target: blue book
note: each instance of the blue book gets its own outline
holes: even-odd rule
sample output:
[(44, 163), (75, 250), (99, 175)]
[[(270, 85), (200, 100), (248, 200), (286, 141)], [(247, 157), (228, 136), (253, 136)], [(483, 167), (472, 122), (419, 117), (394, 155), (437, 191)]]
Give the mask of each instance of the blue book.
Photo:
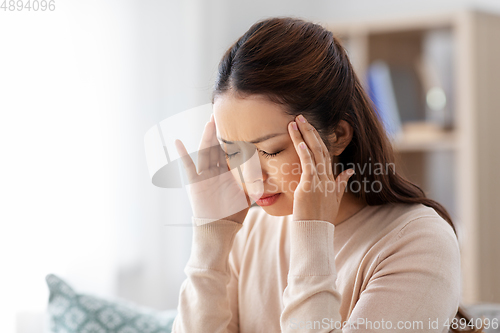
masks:
[(390, 138), (394, 139), (401, 133), (402, 127), (396, 98), (391, 77), (391, 73), (388, 64), (381, 60), (377, 60), (370, 65), (368, 71), (368, 78), (369, 95), (374, 104), (377, 114)]

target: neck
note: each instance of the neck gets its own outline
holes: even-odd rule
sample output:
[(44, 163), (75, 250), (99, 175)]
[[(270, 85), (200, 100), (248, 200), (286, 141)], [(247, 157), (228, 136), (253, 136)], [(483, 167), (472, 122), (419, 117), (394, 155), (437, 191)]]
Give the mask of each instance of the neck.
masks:
[(366, 206), (366, 203), (359, 199), (350, 192), (345, 192), (342, 198), (339, 209), (334, 225), (338, 225), (340, 224), (355, 214), (359, 211)]

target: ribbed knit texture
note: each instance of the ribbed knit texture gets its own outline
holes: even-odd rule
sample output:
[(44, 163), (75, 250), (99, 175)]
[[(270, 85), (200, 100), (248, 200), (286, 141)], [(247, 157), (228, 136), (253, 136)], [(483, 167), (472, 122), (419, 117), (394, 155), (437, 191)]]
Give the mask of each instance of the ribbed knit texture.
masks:
[[(269, 216), (261, 207), (252, 207), (243, 224), (225, 220), (193, 219), (193, 241), (191, 255), (184, 271), (187, 277), (180, 288), (178, 314), (173, 325), (173, 333), (209, 333), (345, 332), (447, 332), (446, 322), (450, 323), (458, 308), (461, 288), (460, 257), (458, 242), (450, 225), (431, 208), (420, 204), (387, 204), (379, 206), (367, 206), (336, 226), (324, 221), (294, 221), (292, 215), (281, 217)], [(391, 328), (379, 326), (383, 322), (392, 324)], [(398, 323), (407, 326), (398, 329)]]
[(290, 270), (289, 275), (319, 276), (326, 275), (335, 275), (334, 259), (335, 260), (333, 247), (334, 241), (334, 225), (328, 222), (322, 221), (309, 220), (307, 221), (292, 221), (291, 226), (291, 231)]
[(187, 266), (196, 268), (211, 269), (227, 273), (229, 269), (227, 260), (233, 241), (235, 234), (241, 229), (243, 225), (232, 221), (224, 220), (203, 219), (192, 217), (194, 231), (192, 239), (192, 248), (190, 257)]

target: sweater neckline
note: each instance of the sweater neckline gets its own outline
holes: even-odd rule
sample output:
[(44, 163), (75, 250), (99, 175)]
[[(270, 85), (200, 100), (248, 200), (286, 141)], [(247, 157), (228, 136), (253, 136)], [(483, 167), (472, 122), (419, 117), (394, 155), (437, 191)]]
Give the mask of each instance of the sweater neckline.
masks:
[(338, 233), (342, 230), (347, 229), (352, 225), (357, 224), (355, 223), (361, 221), (365, 220), (365, 217), (369, 215), (373, 214), (372, 209), (380, 206), (369, 205), (367, 204), (362, 208), (345, 220), (341, 223), (335, 226), (336, 233)]
[[(363, 220), (364, 217), (369, 214), (370, 208), (375, 208), (381, 206), (373, 205), (369, 205), (367, 204), (362, 208), (345, 220), (341, 223), (335, 226), (334, 225), (335, 229), (344, 229), (344, 226), (354, 223), (352, 222), (358, 220)], [(293, 219), (293, 214), (290, 214), (285, 217), (288, 221), (292, 221)]]

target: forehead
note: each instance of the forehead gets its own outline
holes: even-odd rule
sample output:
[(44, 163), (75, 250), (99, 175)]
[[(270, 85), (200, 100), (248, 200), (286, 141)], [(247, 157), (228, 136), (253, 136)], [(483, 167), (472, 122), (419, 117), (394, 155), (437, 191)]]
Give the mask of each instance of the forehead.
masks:
[(215, 119), (217, 127), (217, 134), (222, 138), (231, 141), (250, 141), (268, 134), (287, 132), (288, 123), (294, 119), (294, 117), (285, 113), (283, 106), (270, 101), (264, 96), (258, 95), (254, 95), (244, 98), (236, 97), (232, 94), (223, 94), (215, 99), (213, 107)]

